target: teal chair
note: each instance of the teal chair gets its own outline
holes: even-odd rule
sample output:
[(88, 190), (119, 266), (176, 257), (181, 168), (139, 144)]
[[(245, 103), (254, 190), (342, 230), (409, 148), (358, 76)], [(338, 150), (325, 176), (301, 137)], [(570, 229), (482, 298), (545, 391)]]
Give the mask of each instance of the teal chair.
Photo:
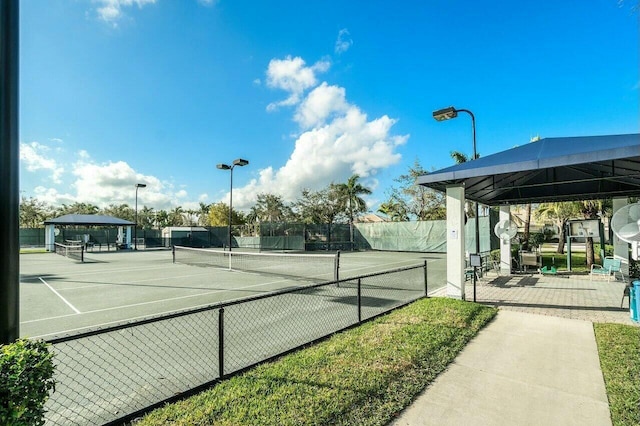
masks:
[(621, 270), (621, 260), (610, 257), (605, 257), (602, 267), (601, 265), (592, 264), (590, 275), (590, 280), (592, 280), (594, 276), (597, 277), (607, 278), (607, 281), (610, 281), (612, 277), (617, 280), (617, 274), (619, 274), (623, 282), (626, 282), (624, 275)]

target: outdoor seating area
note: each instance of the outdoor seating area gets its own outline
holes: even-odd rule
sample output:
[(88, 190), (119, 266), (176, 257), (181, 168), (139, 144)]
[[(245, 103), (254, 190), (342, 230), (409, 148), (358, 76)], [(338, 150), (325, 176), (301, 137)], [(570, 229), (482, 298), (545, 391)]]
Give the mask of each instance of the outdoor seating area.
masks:
[[(487, 275), (476, 284), (476, 298), (477, 302), (509, 310), (597, 322), (610, 322), (631, 325), (639, 325), (630, 319), (629, 302), (628, 296), (629, 292), (627, 283), (613, 280), (609, 281), (607, 276), (587, 280), (587, 274), (574, 274), (558, 273), (554, 275), (532, 274), (504, 276)], [(473, 285), (468, 281), (465, 290), (467, 300), (473, 300)]]
[(621, 260), (610, 257), (605, 257), (602, 265), (593, 264), (591, 267), (590, 276), (591, 281), (594, 277), (602, 279), (606, 278), (608, 282), (612, 279), (617, 280), (618, 275), (620, 277), (621, 281), (625, 282), (626, 281), (623, 273), (621, 269)]

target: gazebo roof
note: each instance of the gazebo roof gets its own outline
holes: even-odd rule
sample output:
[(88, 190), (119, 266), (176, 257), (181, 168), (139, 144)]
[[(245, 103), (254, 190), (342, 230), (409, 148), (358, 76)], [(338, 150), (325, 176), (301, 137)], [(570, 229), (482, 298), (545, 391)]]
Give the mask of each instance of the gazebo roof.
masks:
[(135, 225), (135, 223), (115, 217), (103, 215), (73, 214), (70, 214), (44, 221), (45, 226), (51, 224), (56, 225), (77, 225), (100, 226), (130, 226)]
[(640, 134), (547, 138), (474, 160), (436, 171), (419, 177), (416, 183), (444, 192), (449, 185), (464, 184), (466, 198), (488, 205), (577, 200), (632, 196), (640, 196)]

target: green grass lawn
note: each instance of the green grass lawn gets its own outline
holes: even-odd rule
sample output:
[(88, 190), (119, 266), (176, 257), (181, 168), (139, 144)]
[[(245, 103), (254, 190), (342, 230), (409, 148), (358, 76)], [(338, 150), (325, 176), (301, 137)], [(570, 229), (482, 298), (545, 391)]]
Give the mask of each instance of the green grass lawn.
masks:
[(282, 425), (385, 425), (404, 408), (450, 363), (466, 344), (497, 313), (496, 309), (472, 303), (443, 298), (421, 300), (356, 328), (345, 331), (317, 344), (252, 369), (245, 373), (221, 382), (209, 390), (188, 399), (166, 406), (147, 415), (136, 425), (239, 425), (277, 424)]
[(635, 426), (640, 425), (640, 327), (617, 324), (599, 324), (595, 323), (594, 327), (601, 365), (608, 397), (613, 426)]

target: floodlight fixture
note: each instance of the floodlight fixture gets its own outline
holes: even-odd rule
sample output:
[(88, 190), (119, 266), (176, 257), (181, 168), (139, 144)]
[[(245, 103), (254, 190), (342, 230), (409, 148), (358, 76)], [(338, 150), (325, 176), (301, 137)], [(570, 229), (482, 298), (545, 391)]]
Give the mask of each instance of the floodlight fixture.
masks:
[(457, 117), (458, 110), (457, 110), (452, 106), (450, 107), (438, 110), (433, 112), (433, 118), (437, 121), (443, 121), (455, 118)]
[(230, 170), (230, 189), (229, 206), (228, 229), (228, 243), (229, 251), (233, 250), (232, 249), (232, 205), (233, 183), (233, 171), (234, 167), (239, 166), (241, 167), (249, 164), (248, 160), (240, 158), (233, 160), (232, 166), (224, 163), (217, 164), (216, 168), (223, 170)]

